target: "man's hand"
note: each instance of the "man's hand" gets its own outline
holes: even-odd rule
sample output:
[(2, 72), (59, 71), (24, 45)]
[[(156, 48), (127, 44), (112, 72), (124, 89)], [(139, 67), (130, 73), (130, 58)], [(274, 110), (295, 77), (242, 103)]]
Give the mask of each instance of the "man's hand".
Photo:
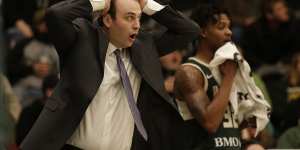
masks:
[(105, 0), (105, 6), (102, 12), (102, 15), (106, 15), (108, 12), (110, 8), (111, 2), (111, 0)]
[(24, 20), (20, 19), (16, 21), (16, 26), (20, 31), (26, 38), (30, 38), (33, 37), (33, 32), (31, 28)]
[(112, 0), (90, 0), (91, 6), (92, 4), (93, 12), (100, 12), (101, 15), (103, 15), (107, 14), (108, 10), (110, 9), (111, 1)]
[(138, 0), (141, 8), (143, 10), (146, 4), (147, 4), (147, 0)]

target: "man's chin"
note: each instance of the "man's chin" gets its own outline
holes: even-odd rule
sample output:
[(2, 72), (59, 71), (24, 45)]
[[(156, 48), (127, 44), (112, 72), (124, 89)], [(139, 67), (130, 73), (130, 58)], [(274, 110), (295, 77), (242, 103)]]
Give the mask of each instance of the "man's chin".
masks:
[(131, 47), (132, 46), (134, 42), (128, 42), (127, 45), (127, 47)]
[(134, 40), (130, 41), (125, 42), (127, 43), (122, 43), (122, 46), (119, 48), (127, 48), (132, 46), (134, 42)]
[(129, 43), (125, 44), (123, 44), (123, 45), (119, 47), (122, 48), (122, 49), (131, 47), (133, 44), (127, 44)]

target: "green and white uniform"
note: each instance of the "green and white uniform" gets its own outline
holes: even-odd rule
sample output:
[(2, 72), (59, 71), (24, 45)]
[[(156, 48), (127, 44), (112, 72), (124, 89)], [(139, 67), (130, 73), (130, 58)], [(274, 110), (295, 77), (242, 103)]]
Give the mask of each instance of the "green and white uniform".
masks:
[[(233, 118), (233, 110), (230, 103), (227, 108), (222, 121), (218, 130), (213, 134), (209, 134), (191, 115), (187, 108), (186, 104), (183, 102), (177, 101), (180, 112), (183, 117), (186, 121), (184, 126), (185, 134), (185, 139), (188, 143), (188, 150), (240, 150), (241, 148), (240, 131), (237, 120)], [(199, 72), (203, 75), (204, 79), (204, 88), (206, 91), (208, 97), (212, 102), (214, 95), (218, 92), (219, 86), (212, 74), (207, 64), (206, 64), (200, 60), (194, 57), (190, 57), (187, 62), (182, 65), (187, 65), (192, 66), (199, 70)]]

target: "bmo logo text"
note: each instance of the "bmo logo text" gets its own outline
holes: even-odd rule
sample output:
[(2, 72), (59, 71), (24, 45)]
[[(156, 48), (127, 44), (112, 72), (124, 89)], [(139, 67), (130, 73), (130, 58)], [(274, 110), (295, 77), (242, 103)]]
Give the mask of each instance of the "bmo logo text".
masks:
[(216, 147), (241, 147), (241, 143), (239, 138), (235, 137), (216, 137), (215, 139), (214, 137)]

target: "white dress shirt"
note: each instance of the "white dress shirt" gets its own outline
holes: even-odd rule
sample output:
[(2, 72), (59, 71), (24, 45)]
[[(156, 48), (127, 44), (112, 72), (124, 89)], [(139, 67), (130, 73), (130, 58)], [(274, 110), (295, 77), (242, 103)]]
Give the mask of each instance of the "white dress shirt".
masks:
[[(127, 97), (122, 84), (117, 66), (116, 56), (113, 52), (117, 49), (113, 44), (109, 43), (105, 59), (104, 74), (103, 80), (95, 96), (88, 107), (79, 125), (67, 143), (85, 150), (130, 150), (131, 146), (134, 128), (134, 121), (127, 101)], [(141, 82), (141, 78), (134, 67), (130, 59), (129, 51), (125, 50), (121, 50), (121, 59), (123, 60), (132, 88), (135, 101), (137, 100)], [(143, 11), (146, 10), (149, 15), (153, 14), (165, 7), (151, 0), (148, 1)], [(97, 1), (100, 6), (104, 7), (104, 0), (95, 0), (92, 4), (93, 8)], [(158, 5), (161, 8), (157, 8)]]

